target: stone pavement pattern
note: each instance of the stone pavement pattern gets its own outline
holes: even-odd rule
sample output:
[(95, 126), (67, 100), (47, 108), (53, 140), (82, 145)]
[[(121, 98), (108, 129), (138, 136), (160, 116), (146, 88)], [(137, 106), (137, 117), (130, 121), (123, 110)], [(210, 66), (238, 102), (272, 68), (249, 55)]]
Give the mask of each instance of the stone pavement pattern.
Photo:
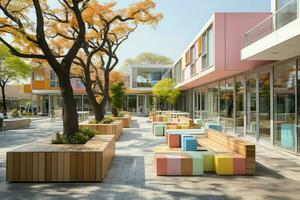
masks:
[(113, 161), (111, 168), (107, 177), (103, 183), (91, 183), (87, 184), (79, 183), (35, 184), (9, 184), (5, 182), (5, 152), (18, 146), (52, 134), (56, 131), (62, 129), (61, 121), (51, 124), (49, 119), (35, 120), (30, 128), (23, 130), (8, 131), (6, 139), (0, 141), (0, 199), (40, 199), (109, 199), (190, 199), (213, 200), (232, 200), (247, 199), (256, 200), (265, 199), (285, 200), (300, 199), (300, 158), (274, 149), (258, 146), (257, 151), (257, 157), (258, 163), (256, 176), (217, 176), (213, 174), (207, 174), (201, 177), (157, 177), (155, 174), (154, 159), (152, 150), (154, 146), (163, 143), (164, 139), (153, 136), (150, 132), (150, 124), (146, 123), (146, 118), (135, 118), (131, 128), (124, 129), (124, 133), (117, 143), (116, 157)]

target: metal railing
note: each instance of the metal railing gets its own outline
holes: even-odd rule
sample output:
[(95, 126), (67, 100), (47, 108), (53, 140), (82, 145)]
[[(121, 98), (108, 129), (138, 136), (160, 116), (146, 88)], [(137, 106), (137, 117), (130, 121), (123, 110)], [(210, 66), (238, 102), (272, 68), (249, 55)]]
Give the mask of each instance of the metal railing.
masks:
[(246, 47), (263, 38), (264, 37), (277, 30), (298, 18), (298, 6), (299, 0), (292, 0), (289, 2), (277, 11), (257, 25), (243, 35), (243, 43), (244, 47)]

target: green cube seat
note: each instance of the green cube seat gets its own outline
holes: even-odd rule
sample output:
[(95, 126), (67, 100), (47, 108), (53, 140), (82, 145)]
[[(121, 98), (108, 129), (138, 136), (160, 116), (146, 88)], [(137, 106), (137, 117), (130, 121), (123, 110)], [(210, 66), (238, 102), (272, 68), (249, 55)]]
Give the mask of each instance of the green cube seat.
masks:
[(161, 124), (158, 124), (154, 125), (154, 135), (157, 136), (164, 136), (165, 132), (165, 125)]
[(204, 168), (204, 172), (213, 172), (215, 171), (214, 154), (213, 152), (209, 151), (201, 151), (202, 156), (203, 158)]

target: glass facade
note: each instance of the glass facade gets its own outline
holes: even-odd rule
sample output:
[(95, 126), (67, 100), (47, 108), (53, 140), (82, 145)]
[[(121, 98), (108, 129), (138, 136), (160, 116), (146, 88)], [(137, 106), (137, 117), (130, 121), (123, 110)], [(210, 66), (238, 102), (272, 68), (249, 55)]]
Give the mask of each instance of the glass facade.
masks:
[(270, 140), (271, 122), (271, 72), (261, 72), (263, 73), (259, 73), (259, 120), (259, 139), (260, 139), (268, 141)]
[(49, 84), (51, 84), (48, 86), (55, 88), (59, 87), (59, 82), (57, 77), (54, 71), (52, 69), (50, 72), (50, 80)]
[(236, 78), (235, 85), (235, 132), (240, 135), (244, 135), (244, 119), (245, 115), (244, 108), (244, 101), (245, 83), (245, 78), (242, 76), (240, 76)]
[(218, 121), (218, 87), (219, 87), (218, 83), (208, 84), (207, 95), (207, 102), (211, 102), (212, 103), (208, 104), (208, 111), (207, 115), (208, 119), (207, 121), (215, 123), (219, 122)]
[(152, 99), (152, 95), (146, 94), (129, 94), (131, 95), (126, 95), (125, 100), (125, 104), (124, 106), (125, 110), (131, 112), (143, 115), (147, 115), (151, 109), (153, 101)]
[(255, 136), (256, 136), (257, 124), (257, 97), (256, 93), (257, 89), (257, 80), (256, 75), (252, 75), (252, 76), (247, 77), (246, 88), (246, 135)]
[(160, 80), (161, 80), (163, 75), (167, 72), (168, 69), (166, 68), (132, 68), (132, 88), (150, 88), (154, 85)]
[(296, 62), (294, 61), (289, 63), (274, 67), (274, 144), (282, 148), (287, 149), (292, 151), (295, 150), (295, 126), (296, 114), (295, 105), (296, 69)]
[(299, 94), (300, 88), (300, 66), (296, 67), (298, 61), (294, 60), (289, 62), (260, 69), (248, 73), (202, 85), (193, 89), (193, 103), (190, 103), (190, 91), (183, 92), (181, 104), (182, 110), (189, 111), (192, 104), (195, 117), (204, 119), (208, 123), (218, 123), (222, 125), (224, 131), (242, 136), (247, 136), (259, 142), (266, 142), (287, 150), (300, 153), (300, 98)]

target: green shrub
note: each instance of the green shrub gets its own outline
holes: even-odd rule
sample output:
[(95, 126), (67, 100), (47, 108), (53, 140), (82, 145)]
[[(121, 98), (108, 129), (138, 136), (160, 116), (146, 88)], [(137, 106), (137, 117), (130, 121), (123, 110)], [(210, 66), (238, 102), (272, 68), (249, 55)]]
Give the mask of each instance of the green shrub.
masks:
[(109, 117), (104, 118), (101, 122), (103, 124), (109, 124), (115, 121), (111, 118)]
[(89, 121), (89, 124), (98, 124), (98, 121), (94, 119), (93, 119)]
[(81, 129), (80, 132), (81, 133), (89, 137), (90, 140), (92, 138), (96, 135), (95, 131), (94, 131), (90, 129), (84, 128), (85, 129)]
[(89, 140), (89, 136), (82, 134), (84, 133), (77, 132), (79, 133), (75, 133), (70, 139), (69, 137), (69, 143), (72, 144), (84, 144)]
[(64, 135), (59, 133), (60, 132), (56, 132), (55, 138), (53, 139), (52, 140), (52, 144), (64, 144), (65, 142)]
[(74, 135), (67, 137), (65, 135), (58, 132), (56, 133), (55, 138), (52, 139), (52, 144), (84, 144), (89, 140), (95, 136), (95, 132), (89, 129), (81, 129), (80, 132), (74, 134)]
[(17, 109), (16, 108), (11, 111), (11, 116), (14, 118), (19, 117), (19, 114)]

